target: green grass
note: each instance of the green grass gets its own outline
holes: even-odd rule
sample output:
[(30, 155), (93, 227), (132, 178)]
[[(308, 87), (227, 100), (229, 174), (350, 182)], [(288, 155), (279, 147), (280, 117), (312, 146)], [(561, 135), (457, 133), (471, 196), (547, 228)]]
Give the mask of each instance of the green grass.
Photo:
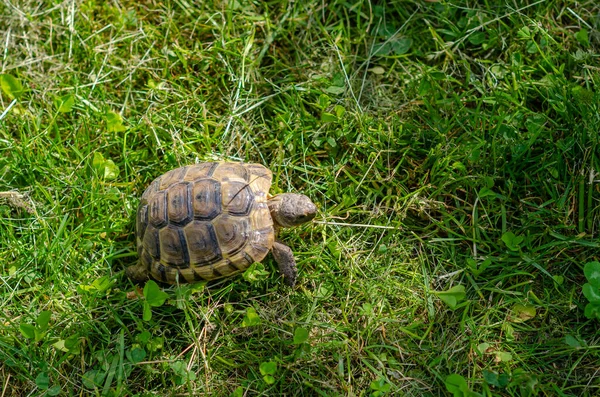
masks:
[[(462, 376), (470, 390), (488, 396), (591, 396), (600, 394), (600, 322), (584, 317), (583, 265), (599, 258), (599, 93), (600, 21), (596, 1), (537, 1), (525, 6), (513, 1), (391, 2), (384, 6), (365, 2), (214, 2), (168, 1), (15, 1), (0, 6), (1, 72), (19, 79), (25, 90), (14, 104), (4, 88), (0, 101), (0, 396), (41, 395), (274, 395), (305, 396), (450, 395), (445, 382)], [(197, 288), (168, 288), (166, 304), (152, 308), (152, 319), (142, 320), (144, 303), (123, 271), (136, 261), (134, 219), (139, 197), (151, 179), (176, 166), (215, 159), (261, 162), (275, 172), (273, 192), (296, 191), (309, 195), (321, 208), (314, 223), (283, 232), (282, 239), (293, 247), (299, 264), (299, 283), (294, 290), (284, 287), (272, 258), (264, 261), (267, 276), (233, 278)], [(462, 285), (467, 295), (452, 308), (437, 293)]]

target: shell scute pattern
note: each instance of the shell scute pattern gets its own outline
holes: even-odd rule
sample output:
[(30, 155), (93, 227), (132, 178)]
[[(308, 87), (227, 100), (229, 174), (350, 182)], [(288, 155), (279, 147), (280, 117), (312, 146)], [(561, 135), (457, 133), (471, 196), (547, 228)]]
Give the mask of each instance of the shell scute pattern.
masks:
[(159, 231), (160, 249), (160, 255), (164, 262), (170, 265), (180, 268), (189, 267), (189, 255), (182, 229), (173, 225), (169, 225)]
[(218, 181), (211, 179), (200, 179), (194, 183), (194, 186), (192, 190), (193, 204), (194, 218), (200, 220), (212, 220), (222, 212), (221, 192), (221, 185)]
[(187, 167), (187, 171), (183, 180), (186, 181), (196, 181), (200, 179), (210, 177), (215, 169), (218, 165), (218, 163), (201, 163)]
[(190, 222), (193, 216), (192, 205), (190, 198), (191, 185), (187, 182), (183, 182), (172, 185), (167, 192), (167, 213), (169, 222), (175, 224), (184, 225)]
[(244, 183), (249, 181), (249, 177), (248, 172), (246, 168), (243, 164), (237, 163), (221, 163), (214, 171), (212, 175), (214, 179), (221, 181), (239, 181)]
[(267, 205), (267, 197), (273, 174), (260, 164), (214, 163), (207, 162), (180, 168), (170, 171), (153, 181), (142, 195), (136, 224), (138, 251), (141, 263), (149, 269), (153, 277), (168, 283), (201, 281), (225, 277), (243, 271), (255, 261), (261, 261), (268, 253), (274, 242), (273, 222)]
[(161, 176), (160, 179), (159, 189), (163, 190), (168, 188), (175, 183), (182, 181), (183, 177), (186, 173), (188, 167), (182, 167), (170, 171)]
[(140, 239), (143, 238), (148, 222), (148, 206), (146, 205), (141, 205), (139, 209), (138, 214), (136, 220), (136, 234)]
[(234, 215), (243, 216), (248, 215), (252, 207), (254, 200), (254, 195), (250, 187), (246, 182), (232, 181), (226, 181), (221, 184), (222, 188), (222, 200), (223, 206), (229, 214)]
[(165, 201), (166, 191), (158, 191), (152, 196), (151, 196), (148, 204), (149, 218), (149, 223), (154, 226), (158, 228), (166, 225), (168, 220), (167, 217), (167, 207)]
[(143, 249), (149, 253), (153, 258), (160, 258), (160, 249), (159, 230), (153, 226), (154, 225), (149, 224), (146, 229), (142, 243)]
[(247, 244), (249, 233), (249, 223), (247, 217), (236, 217), (224, 214), (215, 220), (214, 225), (219, 245), (223, 253), (228, 257), (229, 257), (239, 252)]
[(199, 221), (193, 221), (184, 228), (185, 235), (190, 258), (190, 263), (193, 265), (212, 264), (222, 259), (221, 252), (213, 225), (209, 222)]

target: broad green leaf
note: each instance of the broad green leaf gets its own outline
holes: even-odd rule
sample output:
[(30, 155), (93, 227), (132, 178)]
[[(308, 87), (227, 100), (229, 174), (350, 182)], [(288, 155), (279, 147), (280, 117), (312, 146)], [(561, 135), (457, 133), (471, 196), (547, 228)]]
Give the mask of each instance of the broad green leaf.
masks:
[(486, 383), (495, 387), (504, 388), (508, 385), (510, 379), (509, 375), (504, 373), (498, 374), (492, 371), (487, 370), (483, 369), (483, 377)]
[(373, 51), (373, 55), (381, 56), (384, 55), (402, 55), (407, 53), (412, 46), (413, 42), (411, 38), (407, 37), (398, 38), (388, 39), (384, 42), (374, 46)]
[(147, 346), (148, 350), (155, 352), (163, 349), (164, 345), (164, 338), (160, 337), (153, 337)]
[(51, 316), (51, 312), (49, 311), (41, 311), (36, 320), (37, 323), (40, 329), (40, 330), (44, 331), (47, 329)]
[(582, 104), (590, 105), (590, 104), (594, 103), (594, 92), (580, 86), (577, 86), (572, 88), (572, 92), (573, 96), (577, 103)]
[(486, 41), (487, 37), (485, 32), (476, 32), (469, 36), (469, 42), (474, 45), (480, 45)]
[(150, 332), (146, 331), (144, 331), (142, 332), (136, 336), (136, 339), (139, 343), (144, 344), (148, 343), (150, 341), (151, 337), (152, 336)]
[(64, 341), (64, 347), (70, 351), (73, 351), (79, 347), (81, 340), (79, 335), (77, 334), (71, 335), (73, 336), (67, 337)]
[(458, 302), (455, 296), (451, 295), (440, 295), (439, 298), (444, 302), (451, 308), (455, 308), (457, 306)]
[(207, 283), (208, 282), (198, 282), (190, 284), (189, 285), (188, 287), (190, 295), (198, 294), (199, 293), (203, 292)]
[(187, 377), (188, 370), (187, 369), (186, 363), (182, 361), (176, 361), (174, 362), (169, 364), (169, 365), (175, 374), (180, 376)]
[(536, 313), (535, 307), (531, 305), (525, 305), (518, 303), (513, 306), (512, 309), (516, 316), (513, 321), (523, 322), (535, 317)]
[(68, 94), (59, 98), (55, 101), (55, 105), (57, 108), (58, 112), (62, 113), (66, 113), (71, 112), (75, 102), (75, 98), (73, 94)]
[(47, 390), (46, 394), (50, 396), (57, 396), (59, 395), (61, 391), (61, 387), (58, 385), (54, 385)]
[(104, 292), (111, 288), (114, 283), (110, 278), (109, 276), (101, 276), (92, 282), (92, 287), (98, 291), (100, 292)]
[(346, 111), (344, 107), (340, 105), (335, 105), (334, 110), (336, 115), (338, 119), (342, 117), (345, 113), (345, 111)]
[(277, 371), (277, 363), (274, 361), (269, 361), (267, 362), (262, 362), (259, 367), (259, 368), (261, 375), (274, 375)]
[(326, 112), (322, 112), (321, 116), (321, 120), (327, 122), (334, 122), (338, 120), (337, 116), (333, 114)]
[(477, 351), (482, 355), (486, 354), (488, 349), (492, 346), (488, 343), (482, 343), (477, 346)]
[(318, 103), (319, 107), (322, 109), (326, 108), (329, 105), (330, 101), (330, 97), (324, 94), (322, 94), (319, 96)]
[(584, 295), (588, 300), (591, 303), (600, 304), (600, 290), (593, 288), (591, 284), (587, 283), (583, 285), (582, 290)]
[(419, 95), (420, 95), (424, 96), (432, 93), (432, 84), (427, 78), (423, 78), (420, 83), (419, 86)]
[(136, 347), (131, 350), (130, 357), (131, 355), (131, 361), (134, 363), (138, 363), (142, 361), (143, 361), (146, 356), (146, 352), (143, 348)]
[(19, 327), (21, 334), (25, 337), (29, 339), (34, 339), (35, 337), (35, 328), (33, 325), (29, 324), (20, 324), (20, 327)]
[(513, 358), (511, 354), (507, 352), (499, 351), (498, 351), (494, 354), (496, 354), (496, 361), (499, 362), (509, 362), (513, 360)]
[(501, 388), (505, 388), (509, 383), (510, 382), (510, 378), (509, 374), (504, 373), (500, 373), (498, 377), (498, 386)]
[(373, 390), (385, 393), (389, 391), (391, 389), (391, 385), (387, 382), (385, 378), (381, 377), (378, 378), (370, 383), (370, 388)]
[(263, 380), (269, 385), (271, 385), (275, 383), (275, 378), (273, 376), (269, 375), (265, 375), (264, 377), (263, 375)]
[(519, 37), (521, 39), (529, 39), (531, 36), (531, 31), (528, 26), (523, 26), (517, 33), (517, 37)]
[(584, 269), (584, 274), (586, 278), (593, 288), (600, 290), (600, 262), (595, 261), (593, 262), (589, 262), (585, 264)]
[(49, 377), (47, 373), (46, 372), (42, 372), (37, 375), (37, 376), (35, 380), (36, 385), (41, 389), (45, 390), (48, 389), (49, 385)]
[(401, 55), (407, 53), (411, 47), (413, 43), (412, 39), (407, 37), (403, 37), (393, 42), (392, 49), (393, 47), (393, 52), (397, 55)]
[(445, 385), (448, 391), (452, 393), (456, 397), (463, 397), (468, 390), (468, 386), (466, 381), (464, 377), (460, 375), (456, 374), (452, 374), (447, 377), (445, 381)]
[(502, 235), (502, 240), (511, 251), (518, 251), (521, 243), (522, 243), (524, 239), (522, 236), (518, 236), (511, 232), (507, 232)]
[(150, 305), (149, 306), (148, 302), (144, 302), (143, 307), (143, 317), (142, 317), (144, 321), (150, 321), (150, 320), (152, 317), (152, 313)]
[(258, 315), (253, 307), (248, 307), (245, 315), (242, 322), (242, 327), (247, 327), (259, 325), (261, 322), (259, 315)]
[(332, 295), (334, 291), (335, 287), (329, 283), (325, 282), (325, 283), (319, 285), (314, 293), (314, 296), (319, 299), (326, 299), (332, 296)]
[(531, 54), (534, 54), (538, 52), (538, 48), (535, 41), (531, 40), (526, 45), (526, 51)]
[(273, 361), (268, 361), (270, 362), (262, 362), (259, 367), (260, 372), (263, 377), (264, 381), (269, 385), (275, 383), (275, 379), (273, 375), (275, 375), (277, 371), (277, 363)]
[(480, 198), (489, 197), (497, 197), (497, 194), (491, 189), (487, 187), (483, 187), (479, 192), (478, 194)]
[(445, 291), (438, 291), (434, 292), (439, 298), (452, 308), (455, 308), (459, 302), (463, 300), (466, 297), (465, 288), (463, 285), (457, 285)]
[(186, 377), (186, 375), (180, 376), (182, 375), (176, 375), (175, 378), (175, 384), (178, 386), (184, 385), (186, 382), (187, 375)]
[(148, 304), (153, 307), (158, 307), (163, 305), (166, 300), (169, 296), (168, 294), (161, 290), (154, 280), (148, 280), (143, 290), (143, 294)]
[(293, 344), (299, 345), (307, 341), (309, 337), (309, 331), (304, 328), (299, 327), (295, 329), (294, 333)]
[(588, 303), (585, 308), (584, 311), (584, 315), (589, 319), (596, 319), (600, 320), (600, 304), (590, 303)]
[(466, 167), (462, 162), (456, 161), (452, 163), (451, 168), (458, 171), (464, 172), (466, 171)]
[(97, 170), (101, 170), (105, 162), (104, 156), (96, 150), (93, 155), (92, 162), (92, 167)]
[(77, 286), (77, 290), (81, 292), (103, 292), (107, 291), (112, 287), (114, 283), (109, 276), (102, 276), (95, 279), (90, 285), (81, 284)]
[(0, 85), (3, 91), (9, 98), (14, 99), (18, 99), (23, 93), (23, 88), (20, 81), (16, 78), (11, 75), (7, 74), (0, 74)]
[(339, 94), (343, 94), (345, 91), (345, 86), (337, 86), (333, 85), (328, 87), (325, 89), (325, 92), (336, 95)]
[(34, 332), (35, 336), (34, 338), (35, 342), (39, 342), (40, 341), (45, 337), (46, 333), (46, 331), (42, 330), (41, 329), (36, 327)]
[(515, 333), (514, 327), (508, 322), (506, 322), (502, 324), (501, 328), (503, 332), (504, 336), (505, 339), (510, 342), (514, 341), (515, 337), (514, 335)]
[(584, 346), (578, 339), (571, 335), (566, 335), (565, 338), (565, 342), (568, 346), (576, 348), (580, 348)]
[(83, 386), (89, 389), (93, 389), (97, 387), (101, 386), (105, 376), (105, 372), (97, 370), (90, 370), (83, 374), (82, 379)]
[(534, 393), (536, 386), (539, 382), (536, 374), (529, 373), (524, 370), (520, 368), (515, 368), (512, 374), (512, 379), (509, 385), (518, 385), (520, 390), (520, 396), (530, 397), (535, 395)]
[(107, 132), (121, 132), (126, 130), (126, 127), (122, 125), (123, 121), (121, 115), (113, 111), (108, 111), (105, 115), (105, 119), (107, 127)]
[(476, 260), (472, 258), (468, 258), (467, 260), (467, 264), (469, 268), (469, 269), (473, 275), (478, 276), (485, 271), (492, 262), (493, 261), (489, 258), (485, 259), (484, 261), (479, 264), (478, 264)]
[(113, 180), (117, 178), (119, 174), (119, 169), (118, 167), (112, 160), (108, 159), (104, 164), (104, 171), (103, 176), (105, 180)]
[(254, 283), (268, 278), (270, 273), (266, 270), (264, 264), (258, 262), (254, 262), (243, 274), (243, 278), (250, 283)]
[(575, 32), (575, 37), (578, 42), (585, 48), (589, 47), (589, 37), (588, 32), (585, 28), (581, 28), (576, 34)]
[(230, 395), (230, 397), (243, 397), (244, 395), (244, 389), (242, 386), (238, 386)]
[[(429, 76), (438, 81), (444, 81), (446, 80), (448, 76), (444, 72), (437, 70), (429, 73)], [(490, 187), (492, 186), (487, 186)]]
[(499, 386), (498, 379), (498, 374), (494, 372), (484, 369), (482, 374), (484, 379), (486, 383), (492, 386), (498, 387)]
[(64, 352), (69, 352), (69, 348), (68, 350), (65, 346), (65, 340), (63, 339), (61, 339), (51, 345), (58, 350)]
[(113, 161), (109, 159), (105, 159), (103, 155), (98, 152), (94, 152), (92, 162), (92, 166), (97, 172), (99, 176), (107, 180), (111, 180), (117, 178), (119, 174), (119, 169), (117, 165)]

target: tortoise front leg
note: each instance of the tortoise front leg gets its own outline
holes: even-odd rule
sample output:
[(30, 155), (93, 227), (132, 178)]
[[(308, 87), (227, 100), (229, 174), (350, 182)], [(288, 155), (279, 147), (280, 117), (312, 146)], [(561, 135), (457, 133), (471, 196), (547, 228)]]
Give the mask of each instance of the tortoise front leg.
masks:
[(275, 241), (272, 248), (272, 251), (274, 258), (278, 265), (280, 273), (284, 276), (284, 280), (287, 285), (291, 287), (295, 285), (297, 277), (297, 269), (295, 259), (292, 251), (290, 247), (277, 241)]

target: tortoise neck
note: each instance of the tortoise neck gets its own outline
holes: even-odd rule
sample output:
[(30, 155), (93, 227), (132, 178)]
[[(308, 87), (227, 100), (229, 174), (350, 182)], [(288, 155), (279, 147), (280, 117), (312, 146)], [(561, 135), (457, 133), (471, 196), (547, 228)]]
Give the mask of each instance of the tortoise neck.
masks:
[(273, 220), (275, 231), (277, 231), (281, 228), (294, 226), (292, 225), (288, 225), (286, 222), (282, 212), (282, 206), (285, 193), (273, 196), (267, 201), (267, 205), (268, 205), (272, 220)]

